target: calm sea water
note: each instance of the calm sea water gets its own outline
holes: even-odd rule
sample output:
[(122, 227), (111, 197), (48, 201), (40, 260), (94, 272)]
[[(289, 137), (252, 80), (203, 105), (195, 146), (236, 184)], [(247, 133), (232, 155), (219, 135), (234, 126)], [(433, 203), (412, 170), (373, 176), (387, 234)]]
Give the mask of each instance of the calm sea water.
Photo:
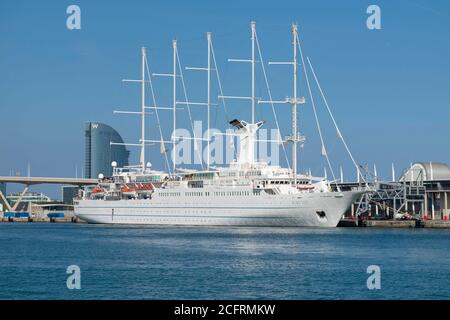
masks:
[[(76, 224), (0, 223), (0, 299), (373, 299), (450, 299), (450, 230), (409, 229), (405, 230), (358, 228), (316, 229), (302, 228), (170, 228), (111, 226)], [(68, 290), (66, 284), (68, 265), (78, 265), (81, 270), (81, 290)], [(369, 265), (378, 265), (381, 269), (381, 290), (368, 290), (366, 284), (368, 276), (366, 270)]]

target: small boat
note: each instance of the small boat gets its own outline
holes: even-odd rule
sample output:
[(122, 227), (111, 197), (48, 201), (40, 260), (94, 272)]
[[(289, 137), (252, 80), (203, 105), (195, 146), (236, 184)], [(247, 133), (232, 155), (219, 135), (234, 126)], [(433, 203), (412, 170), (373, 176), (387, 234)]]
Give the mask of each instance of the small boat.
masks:
[(134, 196), (138, 194), (150, 194), (153, 192), (154, 188), (152, 184), (126, 184), (121, 188), (121, 192), (125, 195), (130, 196)]
[(93, 197), (96, 198), (101, 198), (103, 197), (105, 193), (104, 189), (98, 186), (94, 187), (96, 188), (93, 188), (91, 192)]

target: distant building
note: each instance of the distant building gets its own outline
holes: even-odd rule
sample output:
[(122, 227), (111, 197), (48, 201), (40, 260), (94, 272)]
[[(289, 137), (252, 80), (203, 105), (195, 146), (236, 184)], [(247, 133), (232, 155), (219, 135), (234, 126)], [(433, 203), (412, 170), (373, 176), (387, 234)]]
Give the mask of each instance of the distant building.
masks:
[(77, 196), (80, 189), (78, 186), (63, 186), (62, 189), (62, 200), (64, 204), (67, 204), (72, 205), (73, 203), (73, 199)]
[[(411, 164), (408, 169), (403, 172), (398, 181), (367, 181), (374, 188), (375, 192), (368, 192), (362, 200), (353, 204), (350, 211), (346, 213), (346, 217), (352, 217), (356, 214), (362, 215), (364, 219), (394, 219), (411, 218), (403, 214), (407, 214), (417, 219), (430, 220), (450, 220), (450, 169), (447, 164), (436, 162), (417, 162)], [(362, 184), (359, 182), (344, 182), (339, 184), (340, 189), (344, 191), (359, 188)]]
[(99, 174), (103, 174), (105, 176), (112, 176), (112, 171), (111, 162), (116, 161), (119, 167), (126, 166), (128, 165), (129, 153), (123, 145), (111, 145), (111, 142), (116, 143), (123, 143), (123, 140), (116, 130), (106, 124), (95, 122), (87, 122), (85, 130), (85, 178), (97, 178)]
[(25, 211), (29, 210), (30, 205), (33, 204), (43, 204), (52, 202), (52, 201), (49, 197), (42, 193), (36, 192), (28, 192), (23, 195), (19, 192), (15, 193), (10, 193), (6, 198), (11, 207), (14, 207), (16, 203), (20, 200), (20, 202), (17, 207), (16, 211)]
[(422, 214), (425, 218), (434, 220), (436, 219), (449, 220), (450, 214), (450, 169), (447, 164), (436, 162), (416, 162), (401, 176), (400, 181), (405, 181), (409, 184), (419, 181), (422, 181), (425, 188), (425, 197), (421, 208)]
[(414, 181), (419, 179), (425, 181), (450, 181), (450, 169), (447, 164), (443, 163), (435, 162), (416, 162), (410, 166), (406, 172), (400, 177), (400, 181), (406, 180), (407, 181)]

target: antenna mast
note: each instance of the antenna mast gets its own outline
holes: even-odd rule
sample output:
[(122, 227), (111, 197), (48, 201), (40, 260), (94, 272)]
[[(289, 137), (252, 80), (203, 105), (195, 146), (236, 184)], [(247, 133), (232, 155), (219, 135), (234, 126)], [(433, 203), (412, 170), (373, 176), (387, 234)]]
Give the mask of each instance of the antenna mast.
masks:
[(294, 185), (298, 184), (297, 183), (297, 144), (299, 141), (298, 137), (297, 116), (297, 102), (298, 104), (297, 97), (297, 38), (298, 28), (296, 24), (292, 24), (293, 39), (294, 37), (293, 44), (293, 95), (294, 93), (292, 108), (292, 144), (293, 142), (292, 149), (292, 167), (293, 171)]
[(297, 116), (297, 105), (306, 103), (304, 97), (297, 98), (297, 60), (298, 32), (298, 28), (297, 24), (292, 24), (293, 42), (293, 61), (283, 62), (269, 62), (269, 65), (293, 65), (293, 97), (287, 98), (283, 101), (260, 101), (257, 103), (273, 103), (271, 104), (280, 103), (287, 103), (292, 105), (292, 131), (291, 135), (286, 137), (286, 141), (292, 143), (292, 172), (294, 185), (298, 184), (297, 183), (297, 144), (304, 141), (304, 137), (301, 136), (298, 131)]
[(251, 97), (252, 107), (252, 124), (256, 123), (255, 122), (255, 39), (256, 27), (256, 23), (255, 21), (251, 21), (251, 25), (252, 35), (251, 37), (252, 41), (252, 54), (251, 58), (252, 74), (252, 93)]
[(141, 145), (140, 162), (143, 172), (145, 171), (145, 116), (145, 74), (146, 52), (146, 48), (142, 46), (141, 50), (142, 54), (142, 70), (141, 91)]
[(195, 141), (196, 140), (207, 141), (207, 160), (206, 158), (207, 170), (211, 169), (210, 168), (211, 161), (210, 148), (210, 133), (211, 111), (211, 69), (212, 41), (212, 33), (207, 31), (207, 46), (208, 44), (207, 51), (208, 56), (207, 59), (207, 67), (186, 67), (186, 70), (207, 71), (207, 102), (178, 102), (178, 104), (183, 104), (197, 106), (207, 106), (207, 139), (193, 137)]
[(173, 172), (175, 175), (176, 165), (176, 152), (175, 147), (176, 143), (176, 110), (177, 106), (176, 95), (176, 81), (177, 73), (176, 69), (177, 57), (177, 41), (175, 40), (174, 39), (172, 43), (173, 47), (173, 139), (173, 151), (172, 149), (173, 155)]
[(141, 79), (122, 79), (122, 82), (126, 82), (141, 83), (141, 111), (122, 111), (114, 110), (114, 114), (132, 114), (141, 116), (141, 137), (138, 144), (130, 143), (122, 143), (110, 142), (110, 145), (120, 145), (129, 146), (140, 147), (141, 151), (140, 154), (139, 165), (144, 173), (145, 169), (145, 146), (147, 141), (145, 139), (145, 122), (146, 110), (148, 107), (145, 106), (145, 69), (147, 60), (146, 59), (146, 48), (141, 46), (142, 62), (142, 72)]
[(211, 98), (210, 91), (211, 69), (211, 32), (207, 32), (208, 51), (207, 72), (207, 80), (208, 84), (207, 93), (207, 125), (207, 170), (211, 169), (210, 168), (210, 120)]

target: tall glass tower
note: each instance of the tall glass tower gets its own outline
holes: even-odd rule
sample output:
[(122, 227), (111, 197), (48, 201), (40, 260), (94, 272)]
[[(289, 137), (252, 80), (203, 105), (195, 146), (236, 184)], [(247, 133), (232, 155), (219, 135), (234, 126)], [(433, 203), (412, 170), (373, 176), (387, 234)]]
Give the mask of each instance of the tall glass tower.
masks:
[(106, 177), (112, 175), (111, 161), (116, 161), (119, 167), (128, 166), (129, 152), (123, 145), (111, 145), (111, 142), (118, 143), (123, 143), (123, 140), (119, 133), (111, 127), (105, 124), (97, 122), (87, 122), (85, 129), (85, 178), (97, 178), (100, 173)]

